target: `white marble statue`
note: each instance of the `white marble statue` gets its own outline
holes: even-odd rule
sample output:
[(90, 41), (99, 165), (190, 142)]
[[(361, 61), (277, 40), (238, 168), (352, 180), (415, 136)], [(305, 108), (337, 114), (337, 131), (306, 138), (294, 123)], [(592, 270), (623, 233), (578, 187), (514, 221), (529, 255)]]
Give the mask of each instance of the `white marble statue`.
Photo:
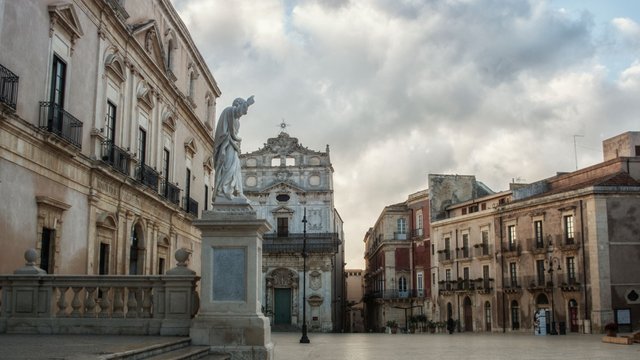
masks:
[(243, 189), (240, 160), (239, 159), (241, 139), (238, 135), (240, 117), (247, 114), (248, 107), (254, 103), (253, 95), (246, 100), (239, 98), (234, 100), (232, 106), (225, 108), (221, 114), (216, 128), (213, 153), (215, 169), (215, 182), (213, 194), (214, 203), (218, 202), (233, 202), (237, 201), (246, 202), (246, 198), (243, 193)]

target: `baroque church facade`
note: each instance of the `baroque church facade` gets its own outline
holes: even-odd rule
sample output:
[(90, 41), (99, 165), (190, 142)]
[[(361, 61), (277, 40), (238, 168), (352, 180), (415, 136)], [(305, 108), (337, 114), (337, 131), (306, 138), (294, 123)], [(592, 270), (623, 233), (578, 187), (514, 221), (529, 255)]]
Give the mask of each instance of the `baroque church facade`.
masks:
[[(325, 152), (311, 150), (301, 145), (297, 139), (282, 131), (277, 137), (269, 139), (262, 149), (240, 155), (245, 194), (256, 211), (259, 218), (267, 219), (273, 230), (264, 234), (262, 279), (263, 289), (262, 301), (265, 315), (269, 316), (273, 325), (287, 327), (301, 327), (303, 323), (303, 305), (306, 297), (306, 318), (309, 331), (331, 332), (343, 330), (343, 318), (345, 298), (343, 221), (335, 208), (333, 186), (333, 169), (328, 145)], [(306, 252), (306, 282), (304, 258)]]

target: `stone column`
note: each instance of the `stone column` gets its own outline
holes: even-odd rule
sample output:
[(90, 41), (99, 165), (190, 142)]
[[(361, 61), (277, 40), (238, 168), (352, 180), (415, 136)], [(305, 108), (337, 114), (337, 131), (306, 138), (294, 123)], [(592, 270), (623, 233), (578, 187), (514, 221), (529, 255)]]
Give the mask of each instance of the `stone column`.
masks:
[(231, 203), (229, 204), (214, 204), (211, 211), (204, 212), (201, 219), (194, 221), (194, 225), (202, 231), (201, 267), (201, 297), (200, 310), (191, 325), (190, 334), (193, 345), (209, 345), (212, 351), (231, 354), (231, 360), (273, 360), (273, 345), (271, 341), (269, 319), (262, 314), (261, 307), (262, 234), (271, 229), (267, 221), (257, 219), (256, 213), (249, 204)]

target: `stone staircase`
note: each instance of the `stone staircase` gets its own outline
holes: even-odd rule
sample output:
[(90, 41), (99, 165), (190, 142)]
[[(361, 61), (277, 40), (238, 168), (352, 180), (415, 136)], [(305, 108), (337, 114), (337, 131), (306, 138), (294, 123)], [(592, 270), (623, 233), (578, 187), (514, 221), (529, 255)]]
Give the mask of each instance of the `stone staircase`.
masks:
[(101, 360), (114, 360), (116, 359), (131, 360), (145, 359), (150, 360), (192, 360), (196, 359), (211, 360), (229, 360), (231, 355), (211, 353), (208, 346), (199, 346), (191, 345), (189, 337), (185, 339), (172, 340), (162, 343), (144, 347), (129, 350), (100, 357)]

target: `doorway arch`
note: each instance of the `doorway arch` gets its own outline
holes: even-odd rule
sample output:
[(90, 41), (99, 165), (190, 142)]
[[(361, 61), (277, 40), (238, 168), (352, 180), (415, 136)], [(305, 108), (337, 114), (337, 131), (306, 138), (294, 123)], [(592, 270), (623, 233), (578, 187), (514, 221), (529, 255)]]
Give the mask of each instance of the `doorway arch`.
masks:
[(473, 332), (473, 323), (472, 304), (471, 299), (467, 296), (466, 296), (463, 301), (463, 310), (464, 326), (464, 330), (469, 332)]
[(571, 332), (577, 332), (579, 331), (578, 320), (578, 304), (576, 300), (574, 299), (570, 299), (568, 303), (568, 310), (570, 329)]
[(144, 257), (145, 245), (143, 228), (139, 221), (133, 227), (131, 235), (130, 247), (129, 252), (129, 275), (140, 275), (144, 274)]
[(492, 320), (491, 305), (489, 301), (486, 301), (484, 306), (485, 324), (485, 330), (490, 332), (492, 328)]

